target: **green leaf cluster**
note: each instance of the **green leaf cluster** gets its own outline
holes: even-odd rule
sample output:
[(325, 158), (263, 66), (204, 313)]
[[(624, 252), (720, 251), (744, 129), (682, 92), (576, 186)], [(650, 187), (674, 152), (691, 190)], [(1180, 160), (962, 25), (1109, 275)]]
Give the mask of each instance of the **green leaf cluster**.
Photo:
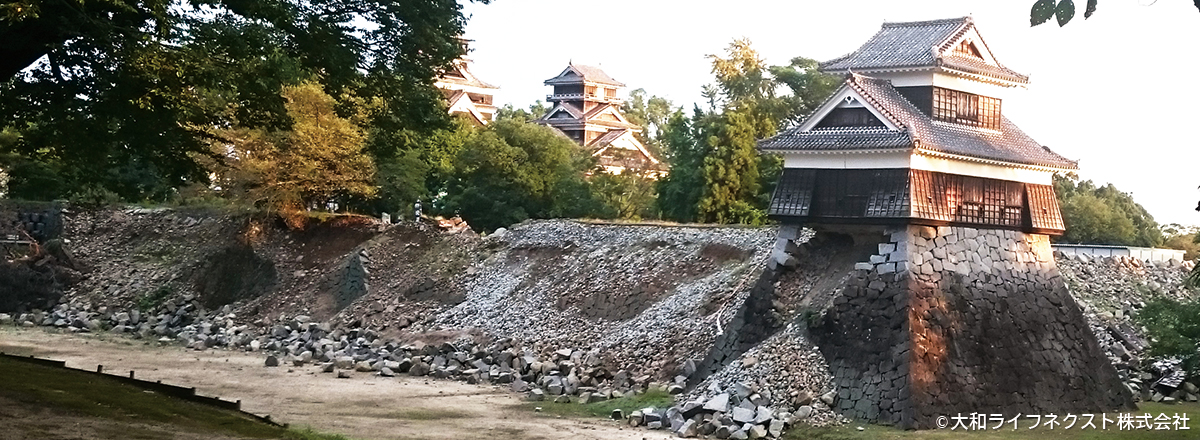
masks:
[(1137, 313), (1136, 318), (1138, 323), (1145, 327), (1152, 341), (1148, 351), (1152, 356), (1178, 357), (1182, 359), (1184, 368), (1189, 372), (1194, 374), (1200, 372), (1200, 320), (1200, 301), (1181, 302), (1165, 298), (1159, 298), (1150, 302)]
[[(667, 118), (659, 136), (664, 150), (670, 152), (672, 172), (659, 182), (657, 205), (663, 217), (671, 220), (728, 223), (761, 224), (766, 221), (766, 208), (782, 167), (782, 160), (777, 156), (758, 154), (756, 142), (799, 122), (828, 97), (841, 84), (837, 77), (819, 72), (815, 61), (801, 57), (793, 58), (787, 66), (769, 66), (744, 38), (731, 42), (723, 56), (710, 55), (715, 83), (705, 87), (704, 94), (711, 104), (708, 112), (696, 107), (690, 120), (677, 110)], [(789, 90), (791, 94), (780, 94), (779, 90)]]
[(464, 52), (459, 37), (466, 20), (457, 1), (377, 0), (250, 0), (144, 1), (109, 0), (96, 2), (27, 0), (4, 5), (0, 15), (0, 121), (20, 135), (16, 143), (0, 146), (0, 153), (8, 153), (0, 167), (23, 169), (9, 174), (12, 198), (60, 198), (74, 194), (107, 192), (127, 201), (169, 201), (179, 197), (178, 189), (207, 183), (209, 174), (204, 158), (220, 159), (209, 149), (214, 129), (242, 128), (272, 131), (290, 130), (293, 123), (280, 90), (314, 79), (337, 103), (336, 112), (366, 129), (368, 151), (376, 160), (396, 158), (413, 145), (396, 142), (428, 136), (451, 125), (442, 95), (433, 85), (434, 78)]
[(1161, 229), (1151, 215), (1127, 193), (1121, 192), (1111, 184), (1097, 186), (1090, 181), (1079, 181), (1072, 177), (1056, 175), (1054, 179), (1054, 187), (1060, 206), (1066, 228), (1066, 234), (1056, 238), (1056, 242), (1152, 247), (1161, 245), (1164, 239)]
[[(1057, 22), (1060, 27), (1070, 22), (1076, 13), (1076, 7), (1073, 0), (1039, 0), (1032, 5), (1030, 14), (1031, 26), (1036, 26), (1044, 23), (1050, 20), (1050, 18), (1056, 18)], [(1096, 9), (1098, 0), (1088, 0), (1084, 14), (1085, 19), (1090, 18)]]
[(594, 167), (594, 161), (576, 144), (547, 127), (511, 119), (500, 119), (485, 128), (473, 132), (466, 141), (458, 155), (448, 186), (443, 208), (445, 212), (459, 214), (474, 227), (489, 231), (531, 218), (586, 217), (603, 210), (603, 206), (592, 193), (591, 184), (584, 179), (584, 174)]

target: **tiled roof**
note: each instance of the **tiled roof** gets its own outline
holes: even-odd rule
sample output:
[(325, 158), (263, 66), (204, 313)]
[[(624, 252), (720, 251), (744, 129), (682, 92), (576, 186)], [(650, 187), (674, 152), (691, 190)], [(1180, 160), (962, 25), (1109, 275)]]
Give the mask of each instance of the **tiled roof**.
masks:
[[(892, 87), (890, 81), (872, 78), (851, 73), (842, 88), (850, 88), (865, 98), (869, 104), (897, 123), (898, 131), (879, 128), (825, 128), (804, 132), (798, 127), (785, 131), (774, 137), (760, 141), (759, 146), (763, 150), (822, 151), (846, 151), (872, 149), (902, 149), (919, 148), (923, 150), (1012, 163), (1070, 169), (1077, 169), (1077, 163), (1055, 153), (1037, 143), (1006, 118), (1002, 118), (1001, 129), (997, 131), (987, 130), (950, 123), (936, 122), (922, 112)], [(841, 88), (834, 95), (841, 93)]]
[(825, 150), (864, 150), (906, 148), (912, 145), (912, 141), (907, 132), (889, 130), (885, 128), (873, 129), (854, 130), (834, 129), (816, 129), (806, 132), (795, 130), (786, 131), (772, 138), (762, 141), (763, 148), (768, 148), (772, 150), (820, 151)]
[(600, 113), (608, 109), (611, 105), (607, 103), (603, 103), (594, 107), (583, 115), (583, 119), (589, 119), (594, 117)]
[[(610, 85), (624, 88), (625, 84), (615, 80), (598, 67), (578, 64), (570, 63), (567, 69), (573, 69), (580, 74), (585, 81), (590, 82)], [(576, 80), (573, 78), (562, 78), (561, 72), (560, 75), (545, 81), (547, 85), (556, 83), (571, 82)], [(567, 73), (565, 69), (563, 73)]]
[(625, 84), (619, 82), (608, 75), (598, 67), (584, 65), (572, 64), (584, 77), (588, 81), (612, 85), (623, 87)]
[(603, 135), (592, 142), (589, 146), (595, 148), (602, 148), (607, 146), (625, 134), (628, 131), (624, 129), (616, 129), (607, 132)]
[(450, 83), (477, 87), (491, 89), (498, 89), (499, 87), (485, 82), (479, 79), (469, 70), (468, 63), (464, 60), (457, 60), (454, 64), (454, 70), (457, 70), (456, 74), (450, 74), (450, 72), (437, 78), (438, 82)]
[(949, 19), (914, 22), (884, 23), (879, 31), (856, 51), (820, 64), (820, 70), (826, 72), (869, 71), (885, 69), (934, 67), (941, 66), (1020, 83), (1028, 83), (1028, 77), (1005, 67), (988, 64), (982, 61), (953, 55), (951, 44), (975, 25), (970, 17)]
[(985, 76), (989, 76), (1018, 83), (1025, 84), (1029, 82), (1029, 77), (1025, 75), (1003, 66), (995, 66), (988, 64), (980, 59), (948, 55), (943, 57), (939, 60), (941, 67)]

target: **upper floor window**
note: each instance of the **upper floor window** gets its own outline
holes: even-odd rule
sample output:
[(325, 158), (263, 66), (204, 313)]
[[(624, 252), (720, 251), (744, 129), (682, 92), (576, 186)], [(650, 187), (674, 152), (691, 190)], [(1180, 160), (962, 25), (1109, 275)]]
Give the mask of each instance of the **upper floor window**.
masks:
[(837, 108), (833, 110), (820, 121), (816, 126), (817, 128), (834, 127), (885, 127), (884, 123), (878, 119), (875, 115), (865, 108), (857, 107), (859, 108)]
[(937, 120), (996, 130), (1000, 130), (1001, 99), (987, 97), (949, 89), (934, 87), (933, 117)]

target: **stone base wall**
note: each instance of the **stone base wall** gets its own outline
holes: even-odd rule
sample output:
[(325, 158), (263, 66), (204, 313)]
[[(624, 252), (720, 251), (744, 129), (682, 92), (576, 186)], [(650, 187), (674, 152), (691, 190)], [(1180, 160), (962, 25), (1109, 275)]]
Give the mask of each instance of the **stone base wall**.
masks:
[(1019, 414), (1090, 413), (1132, 407), (1132, 398), (1104, 354), (1056, 268), (1047, 236), (1014, 231), (948, 227), (907, 226), (887, 231), (877, 253), (859, 264), (812, 334), (830, 366), (839, 393), (835, 407), (848, 417), (910, 428), (933, 428), (937, 416), (973, 413), (1004, 414), (1010, 418)]

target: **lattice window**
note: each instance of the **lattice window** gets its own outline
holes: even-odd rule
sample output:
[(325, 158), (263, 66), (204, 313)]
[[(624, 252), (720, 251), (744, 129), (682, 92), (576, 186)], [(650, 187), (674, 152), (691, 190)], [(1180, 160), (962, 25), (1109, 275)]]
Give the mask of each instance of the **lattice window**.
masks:
[(771, 215), (798, 216), (808, 216), (812, 203), (814, 182), (817, 170), (809, 169), (784, 169), (773, 195), (768, 212)]
[(913, 182), (914, 216), (931, 220), (950, 221), (959, 223), (1016, 227), (1022, 226), (1022, 215), (1025, 204), (1024, 191), (1021, 183), (1015, 182), (917, 170), (911, 172)]
[(1001, 100), (954, 90), (934, 87), (933, 117), (937, 120), (996, 130), (1000, 130)]

